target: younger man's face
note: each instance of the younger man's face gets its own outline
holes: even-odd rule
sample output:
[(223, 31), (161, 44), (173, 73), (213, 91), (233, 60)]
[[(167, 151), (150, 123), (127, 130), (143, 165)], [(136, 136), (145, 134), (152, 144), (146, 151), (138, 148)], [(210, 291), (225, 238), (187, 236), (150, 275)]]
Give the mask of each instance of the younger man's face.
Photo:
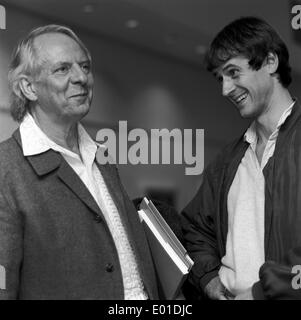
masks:
[(269, 109), (273, 86), (273, 81), (266, 64), (264, 64), (258, 71), (254, 70), (250, 67), (248, 59), (242, 56), (239, 56), (232, 58), (218, 68), (214, 70), (214, 75), (222, 84), (222, 94), (230, 100), (236, 107), (243, 118), (257, 118), (267, 110)]

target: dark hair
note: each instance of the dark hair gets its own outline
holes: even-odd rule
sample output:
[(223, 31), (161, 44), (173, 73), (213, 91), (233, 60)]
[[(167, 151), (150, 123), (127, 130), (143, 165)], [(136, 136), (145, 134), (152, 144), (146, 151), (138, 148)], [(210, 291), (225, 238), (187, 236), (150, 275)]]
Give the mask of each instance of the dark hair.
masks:
[(230, 23), (219, 32), (212, 42), (206, 56), (205, 60), (206, 66), (208, 71), (212, 71), (220, 66), (230, 59), (237, 56), (243, 56), (249, 59), (249, 64), (252, 69), (259, 70), (270, 52), (278, 55), (279, 65), (276, 72), (279, 76), (279, 81), (286, 89), (291, 82), (291, 69), (289, 63), (289, 52), (284, 42), (277, 33), (268, 23), (261, 19), (254, 17), (243, 17)]

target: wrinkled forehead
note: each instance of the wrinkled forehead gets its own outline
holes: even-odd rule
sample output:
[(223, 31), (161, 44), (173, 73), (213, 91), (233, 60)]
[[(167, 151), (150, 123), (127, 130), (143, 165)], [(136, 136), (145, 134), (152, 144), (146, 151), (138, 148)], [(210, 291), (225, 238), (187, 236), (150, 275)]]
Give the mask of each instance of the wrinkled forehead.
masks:
[(40, 63), (46, 62), (55, 63), (61, 59), (65, 59), (76, 58), (82, 60), (91, 60), (86, 50), (74, 39), (67, 35), (60, 33), (46, 33), (36, 37), (33, 42), (36, 53), (37, 58)]

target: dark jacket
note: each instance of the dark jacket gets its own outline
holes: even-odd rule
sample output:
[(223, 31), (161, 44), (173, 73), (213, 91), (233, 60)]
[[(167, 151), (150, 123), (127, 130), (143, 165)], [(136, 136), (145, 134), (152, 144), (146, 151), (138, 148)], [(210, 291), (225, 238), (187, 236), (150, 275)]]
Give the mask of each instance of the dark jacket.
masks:
[[(81, 180), (60, 154), (51, 150), (39, 155), (23, 157), (19, 131), (16, 131), (13, 137), (0, 144), (0, 264), (6, 268), (6, 290), (0, 290), (0, 299), (124, 299), (123, 283), (119, 261), (115, 245), (101, 211), (86, 187)], [(158, 299), (156, 280), (148, 244), (137, 214), (120, 181), (116, 166), (107, 164), (98, 166), (121, 216), (136, 256), (143, 282), (150, 298)]]
[[(259, 271), (259, 281), (253, 285), (252, 292), (255, 299), (301, 299), (301, 289), (293, 289), (292, 284), (293, 277), (297, 275), (291, 272), (294, 265), (301, 265), (301, 113), (300, 106), (296, 103), (291, 114), (280, 128), (274, 154), (269, 160), (263, 171), (265, 178), (265, 261)], [(184, 223), (184, 234), (188, 251), (195, 261), (191, 276), (192, 281), (202, 290), (212, 278), (217, 276), (221, 263), (221, 259), (225, 254), (228, 225), (227, 198), (229, 190), (239, 165), (249, 145), (242, 136), (226, 148), (205, 171), (203, 183), (196, 196), (183, 211)]]

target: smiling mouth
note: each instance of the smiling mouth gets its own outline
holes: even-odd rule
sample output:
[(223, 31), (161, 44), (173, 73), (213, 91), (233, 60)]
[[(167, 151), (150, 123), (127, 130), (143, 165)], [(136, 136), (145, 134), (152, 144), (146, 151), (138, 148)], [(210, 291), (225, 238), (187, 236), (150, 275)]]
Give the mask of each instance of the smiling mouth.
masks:
[(72, 98), (85, 97), (89, 94), (86, 92), (85, 93), (81, 93), (70, 96), (70, 98)]
[(246, 92), (242, 94), (237, 97), (232, 97), (231, 100), (236, 104), (240, 104), (247, 98), (248, 94)]

